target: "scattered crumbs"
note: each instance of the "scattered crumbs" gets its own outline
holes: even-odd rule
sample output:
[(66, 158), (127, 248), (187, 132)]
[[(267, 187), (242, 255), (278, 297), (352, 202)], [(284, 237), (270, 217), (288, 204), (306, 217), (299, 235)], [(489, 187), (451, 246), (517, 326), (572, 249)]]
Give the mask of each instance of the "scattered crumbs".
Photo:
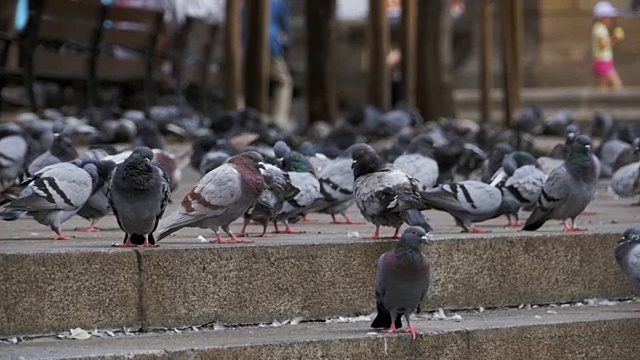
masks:
[(543, 318), (539, 315), (538, 315), (533, 316), (537, 319), (540, 319)]
[(208, 242), (206, 238), (204, 236), (200, 235), (198, 235), (197, 238), (198, 241), (203, 242)]
[(347, 232), (347, 237), (350, 238), (359, 238), (360, 236), (359, 232), (358, 231), (355, 231), (351, 232)]
[(556, 315), (557, 313), (557, 311), (552, 310), (548, 310), (547, 312), (548, 314), (552, 314)]
[(375, 336), (379, 334), (376, 332), (367, 332), (368, 333), (365, 335), (371, 336)]

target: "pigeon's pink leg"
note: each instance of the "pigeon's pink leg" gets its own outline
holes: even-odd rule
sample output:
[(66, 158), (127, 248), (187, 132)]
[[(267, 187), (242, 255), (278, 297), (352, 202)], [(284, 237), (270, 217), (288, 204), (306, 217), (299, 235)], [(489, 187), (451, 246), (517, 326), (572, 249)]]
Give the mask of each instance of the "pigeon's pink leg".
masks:
[(280, 231), (277, 224), (277, 221), (274, 221), (273, 224), (274, 225), (274, 229), (273, 233), (278, 234), (280, 233)]
[(243, 226), (240, 232), (237, 236), (241, 237), (248, 236), (248, 234), (246, 232), (246, 228), (248, 224), (248, 222), (245, 222), (243, 225)]
[(515, 221), (513, 221), (511, 220), (511, 216), (507, 216), (508, 220), (508, 224), (507, 227), (521, 228), (525, 225), (516, 218)]
[(399, 239), (400, 237), (399, 232), (400, 228), (398, 228), (400, 227), (396, 228), (394, 235), (390, 237), (384, 237), (384, 239)]
[(567, 221), (564, 222), (564, 227), (563, 231), (566, 232), (574, 232), (587, 231), (587, 229), (581, 228), (576, 227), (576, 223), (573, 221), (572, 220), (572, 225), (570, 228), (567, 224)]
[(634, 312), (640, 312), (640, 308), (637, 308), (632, 311)]
[(153, 245), (149, 243), (148, 239), (149, 238), (145, 236), (145, 239), (143, 244), (141, 245), (137, 245), (137, 247), (159, 247), (159, 245), (155, 244)]
[(229, 242), (230, 243), (252, 243), (253, 241), (254, 240), (246, 239), (241, 240), (237, 237), (231, 232), (229, 230), (228, 235), (229, 235), (231, 239)]
[(342, 224), (342, 222), (336, 220), (335, 214), (334, 216), (332, 213), (331, 218), (332, 216), (332, 220), (331, 224)]
[(301, 222), (315, 222), (319, 221), (316, 219), (312, 219), (307, 217), (309, 216), (305, 215), (302, 219)]
[(405, 332), (409, 333), (413, 336), (413, 340), (415, 340), (417, 335), (421, 335), (420, 334), (412, 325), (408, 324), (407, 329), (406, 327)]
[(135, 246), (131, 243), (131, 235), (129, 234), (126, 235), (126, 241), (122, 244), (116, 246), (120, 247), (131, 247)]
[(75, 238), (72, 236), (68, 236), (64, 235), (62, 231), (60, 230), (56, 230), (58, 231), (55, 231), (57, 236), (53, 239), (58, 240), (72, 240)]
[(473, 226), (471, 226), (469, 232), (472, 233), (488, 233), (489, 231), (485, 229)]
[(302, 234), (306, 232), (304, 231), (294, 231), (291, 227), (288, 222), (285, 222), (285, 229), (284, 233), (287, 234)]
[(386, 333), (397, 333), (401, 330), (399, 330), (395, 327), (395, 323), (392, 323), (390, 328), (388, 329), (381, 330), (381, 332)]
[(351, 219), (348, 215), (343, 215), (345, 219), (345, 224), (351, 225), (355, 225), (364, 224), (364, 222), (356, 222)]
[(380, 239), (379, 230), (379, 226), (376, 226), (376, 231), (375, 229), (374, 235), (367, 237), (363, 238), (366, 239)]
[(267, 225), (266, 222), (263, 226), (263, 232), (259, 235), (256, 236), (260, 237), (271, 237), (271, 235), (269, 234), (267, 234)]
[(76, 228), (75, 231), (82, 232), (100, 232), (101, 230), (101, 229), (95, 226), (96, 220), (91, 220), (91, 223), (89, 227), (83, 228)]
[(223, 239), (219, 231), (219, 230), (215, 232), (216, 236), (216, 240), (211, 240), (210, 243), (217, 243), (224, 244), (228, 243), (228, 241)]

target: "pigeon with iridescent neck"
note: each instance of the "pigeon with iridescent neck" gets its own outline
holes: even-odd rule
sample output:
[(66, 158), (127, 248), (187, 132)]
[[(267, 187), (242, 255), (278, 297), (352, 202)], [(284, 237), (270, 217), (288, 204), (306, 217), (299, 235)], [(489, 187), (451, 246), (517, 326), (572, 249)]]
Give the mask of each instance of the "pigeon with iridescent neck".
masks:
[(381, 328), (383, 332), (396, 333), (402, 326), (402, 315), (408, 323), (405, 331), (412, 334), (414, 340), (419, 333), (412, 325), (410, 321), (411, 314), (417, 311), (421, 303), (426, 297), (431, 282), (432, 270), (430, 259), (420, 251), (420, 246), (429, 242), (428, 233), (422, 228), (417, 226), (411, 226), (406, 229), (394, 249), (385, 253), (378, 258), (375, 285), (377, 314), (370, 327)]

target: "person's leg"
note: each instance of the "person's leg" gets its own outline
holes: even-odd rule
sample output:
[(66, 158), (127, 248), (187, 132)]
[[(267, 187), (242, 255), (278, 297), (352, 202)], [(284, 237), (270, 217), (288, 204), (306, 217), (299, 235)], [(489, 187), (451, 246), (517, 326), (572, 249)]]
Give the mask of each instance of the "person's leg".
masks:
[(600, 89), (607, 89), (611, 86), (608, 84), (610, 84), (609, 80), (606, 76), (600, 75), (597, 77), (598, 87)]
[(607, 75), (607, 79), (611, 87), (612, 88), (618, 90), (623, 88), (623, 84), (621, 79), (616, 69), (614, 67)]
[(271, 58), (271, 77), (276, 84), (275, 85), (271, 110), (275, 123), (281, 128), (289, 130), (290, 111), (293, 89), (293, 80), (285, 60), (281, 57)]

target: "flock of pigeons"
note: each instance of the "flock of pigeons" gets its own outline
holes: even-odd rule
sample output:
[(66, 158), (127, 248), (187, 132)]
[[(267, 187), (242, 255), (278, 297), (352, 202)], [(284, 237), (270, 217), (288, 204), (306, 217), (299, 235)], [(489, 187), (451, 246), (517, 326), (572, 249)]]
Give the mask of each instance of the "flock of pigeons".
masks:
[[(507, 130), (463, 120), (424, 121), (415, 111), (399, 108), (384, 114), (369, 106), (352, 109), (337, 128), (315, 123), (305, 140), (284, 136), (272, 125), (264, 125), (257, 114), (250, 110), (228, 112), (208, 123), (170, 111), (180, 121), (172, 122), (164, 110), (151, 111), (149, 119), (135, 112), (116, 121), (131, 122), (137, 134), (129, 134), (133, 150), (118, 152), (107, 134), (90, 125), (92, 114), (86, 122), (73, 118), (41, 119), (30, 116), (14, 123), (0, 124), (0, 205), (4, 206), (0, 216), (9, 221), (26, 215), (54, 230), (57, 239), (71, 239), (61, 231), (61, 225), (75, 214), (92, 221), (89, 227), (79, 231), (97, 231), (96, 222), (112, 210), (125, 234), (122, 246), (156, 247), (159, 240), (188, 226), (213, 230), (216, 243), (246, 243), (247, 227), (253, 221), (263, 226), (260, 236), (266, 236), (268, 225), (273, 224), (276, 232), (295, 233), (291, 226), (311, 213), (329, 214), (337, 224), (339, 215), (348, 224), (355, 224), (346, 212), (355, 203), (364, 218), (376, 227), (372, 239), (380, 239), (380, 227), (394, 227), (393, 238), (400, 238), (395, 249), (380, 256), (376, 284), (378, 315), (371, 326), (397, 331), (401, 326), (401, 315), (405, 316), (410, 334), (417, 333), (408, 320), (426, 295), (431, 275), (430, 261), (419, 249), (433, 230), (423, 211), (432, 209), (449, 213), (464, 232), (484, 232), (473, 224), (505, 215), (509, 225), (533, 232), (550, 219), (564, 220), (564, 231), (579, 231), (575, 220), (594, 198), (599, 177), (612, 177), (611, 189), (622, 198), (640, 195), (640, 139), (631, 125), (616, 126), (606, 113), (595, 114), (591, 135), (601, 138), (598, 147), (574, 124), (568, 111), (543, 118), (538, 107), (525, 108), (517, 116), (515, 129)], [(640, 287), (640, 230), (629, 229), (614, 252), (624, 271)], [(162, 217), (187, 163), (203, 176), (189, 192), (172, 215)], [(179, 156), (166, 152), (164, 136), (169, 133), (188, 137), (194, 146), (188, 154)], [(532, 139), (539, 134), (563, 135), (566, 139), (547, 155), (537, 152)], [(79, 155), (71, 136), (90, 126), (89, 150)], [(241, 218), (245, 221), (241, 231), (235, 235), (229, 224)], [(519, 219), (521, 209), (532, 212), (523, 225)], [(404, 222), (410, 226), (399, 236)]]

